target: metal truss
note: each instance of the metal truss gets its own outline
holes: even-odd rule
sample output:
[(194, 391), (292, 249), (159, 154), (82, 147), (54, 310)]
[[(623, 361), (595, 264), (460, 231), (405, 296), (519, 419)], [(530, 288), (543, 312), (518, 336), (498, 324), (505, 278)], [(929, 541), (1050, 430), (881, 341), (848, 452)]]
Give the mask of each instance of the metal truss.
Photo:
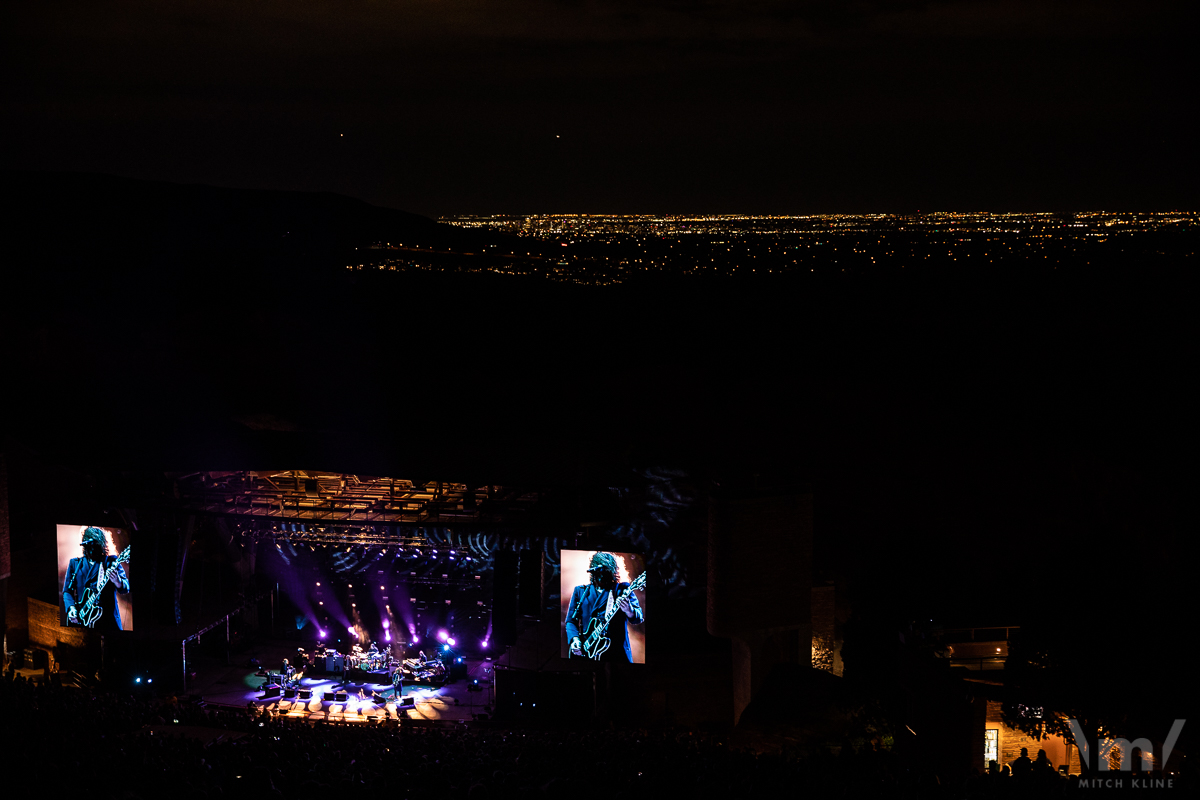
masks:
[(195, 512), (274, 521), (324, 525), (385, 526), (424, 526), (428, 525), (485, 526), (520, 524), (539, 499), (538, 493), (500, 486), (469, 487), (465, 484), (437, 481), (418, 483), (407, 480), (299, 470), (276, 471), (204, 472), (172, 475), (181, 504)]

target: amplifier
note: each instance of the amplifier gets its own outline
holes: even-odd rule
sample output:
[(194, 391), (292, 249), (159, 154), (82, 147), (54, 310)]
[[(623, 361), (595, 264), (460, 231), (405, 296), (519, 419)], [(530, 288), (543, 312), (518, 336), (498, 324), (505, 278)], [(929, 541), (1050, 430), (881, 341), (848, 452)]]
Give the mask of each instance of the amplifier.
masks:
[(348, 702), (349, 697), (347, 691), (337, 691), (335, 694), (334, 701), (338, 703), (344, 703)]
[(297, 690), (292, 687), (288, 687), (283, 689), (283, 697), (285, 698), (294, 699), (297, 694)]
[(280, 695), (281, 687), (277, 684), (263, 684), (262, 689), (264, 698), (275, 697), (279, 697)]
[(310, 688), (303, 688), (298, 691), (298, 695), (299, 699), (304, 700), (311, 700), (314, 691)]
[(415, 709), (415, 695), (406, 695), (397, 699), (395, 703), (397, 709)]

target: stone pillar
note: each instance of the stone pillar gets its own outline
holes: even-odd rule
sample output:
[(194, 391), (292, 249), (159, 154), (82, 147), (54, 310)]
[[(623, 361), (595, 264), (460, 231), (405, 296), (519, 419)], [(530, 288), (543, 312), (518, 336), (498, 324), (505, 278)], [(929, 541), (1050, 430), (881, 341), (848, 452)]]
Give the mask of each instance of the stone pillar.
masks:
[(781, 663), (811, 666), (812, 628), (812, 494), (751, 489), (714, 490), (709, 502), (708, 632), (733, 639), (733, 689), (735, 725), (773, 667)]

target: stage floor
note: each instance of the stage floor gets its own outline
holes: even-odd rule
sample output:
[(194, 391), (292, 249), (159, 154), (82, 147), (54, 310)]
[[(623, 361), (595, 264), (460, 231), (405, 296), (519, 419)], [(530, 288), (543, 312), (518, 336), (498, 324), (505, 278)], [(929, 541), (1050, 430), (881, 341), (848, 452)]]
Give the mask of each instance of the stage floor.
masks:
[[(257, 709), (297, 719), (371, 723), (405, 717), (413, 720), (470, 721), (490, 710), (484, 707), (494, 699), (488, 688), (492, 683), (492, 661), (466, 658), (467, 677), (454, 680), (441, 687), (405, 682), (402, 696), (414, 699), (412, 708), (399, 708), (392, 699), (393, 691), (389, 683), (375, 683), (375, 676), (352, 676), (349, 682), (342, 684), (341, 675), (307, 672), (301, 680), (300, 688), (312, 690), (313, 698), (307, 701), (282, 697), (264, 697), (261, 687), (267, 679), (257, 674), (259, 668), (248, 665), (251, 656), (273, 672), (278, 672), (284, 658), (294, 658), (296, 647), (293, 642), (266, 642), (249, 653), (238, 656), (243, 664), (231, 666), (205, 659), (192, 659), (189, 668), (195, 671), (195, 679), (188, 681), (188, 694), (201, 696), (208, 704), (246, 710), (251, 704)], [(349, 699), (343, 703), (323, 700), (325, 692), (346, 691)], [(373, 691), (388, 698), (387, 704), (378, 704), (372, 695)], [(484, 691), (467, 691), (476, 678)]]

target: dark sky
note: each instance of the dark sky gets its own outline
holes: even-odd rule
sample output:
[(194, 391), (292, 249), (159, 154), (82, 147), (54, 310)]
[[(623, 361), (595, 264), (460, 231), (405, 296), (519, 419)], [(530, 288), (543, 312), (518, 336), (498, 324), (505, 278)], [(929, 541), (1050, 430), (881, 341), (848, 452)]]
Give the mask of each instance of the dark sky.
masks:
[(1187, 208), (1196, 206), (1194, 3), (1168, 0), (1065, 2), (1042, 0), (709, 0), (507, 0), (355, 0), (79, 2), (48, 0), (2, 11), (3, 167), (88, 170), (134, 177), (256, 188), (329, 190), (424, 214), (520, 212), (798, 212), (981, 209)]

